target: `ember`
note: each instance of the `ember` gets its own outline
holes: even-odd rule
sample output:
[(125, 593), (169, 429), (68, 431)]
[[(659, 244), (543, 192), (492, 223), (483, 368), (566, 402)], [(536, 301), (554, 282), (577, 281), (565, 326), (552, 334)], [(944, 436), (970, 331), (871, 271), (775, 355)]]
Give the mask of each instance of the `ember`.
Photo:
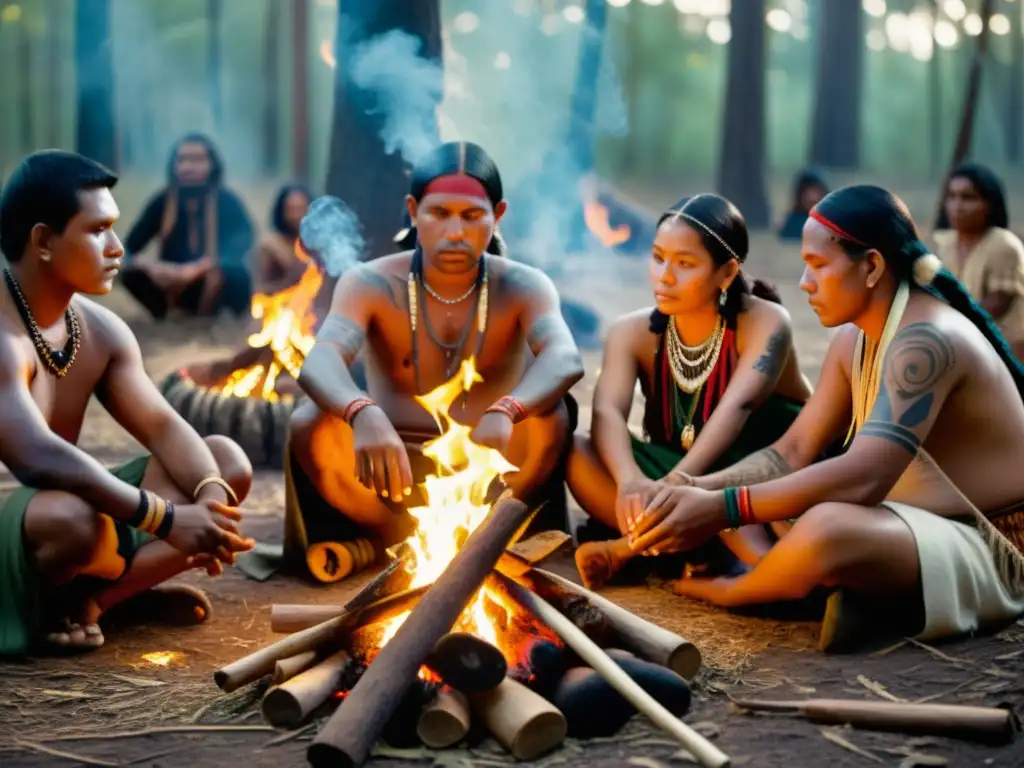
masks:
[(257, 396), (272, 403), (279, 398), (275, 385), (282, 371), (296, 380), (306, 356), (314, 343), (314, 328), (316, 320), (313, 303), (323, 283), (322, 271), (296, 240), (295, 255), (307, 266), (297, 283), (274, 294), (255, 294), (251, 303), (251, 316), (262, 321), (261, 330), (248, 338), (248, 345), (254, 349), (270, 349), (269, 359), (232, 372), (226, 380), (212, 386), (211, 390), (239, 397)]
[(143, 661), (156, 666), (167, 666), (183, 661), (184, 655), (175, 651), (157, 651), (144, 654), (141, 657)]

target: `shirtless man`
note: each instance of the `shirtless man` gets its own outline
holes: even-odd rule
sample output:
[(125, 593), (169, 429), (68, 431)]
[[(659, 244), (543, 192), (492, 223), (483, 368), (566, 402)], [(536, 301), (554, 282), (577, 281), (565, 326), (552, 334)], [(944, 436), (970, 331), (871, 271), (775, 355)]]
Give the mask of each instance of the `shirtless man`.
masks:
[[(676, 592), (729, 606), (803, 598), (818, 586), (838, 589), (829, 599), (821, 645), (834, 648), (849, 638), (846, 617), (884, 598), (894, 598), (911, 625), (900, 630), (926, 639), (957, 634), (1018, 616), (1024, 609), (1021, 551), (975, 515), (975, 509), (1001, 528), (1009, 516), (1024, 513), (1024, 482), (1019, 460), (1024, 451), (1024, 373), (989, 316), (971, 301), (964, 287), (926, 250), (903, 203), (878, 186), (854, 186), (831, 193), (813, 209), (803, 231), (804, 270), (801, 285), (824, 327), (843, 326), (829, 348), (818, 387), (790, 429), (774, 445), (720, 472), (693, 479), (694, 486), (660, 489), (633, 533), (635, 549), (688, 547), (726, 528), (797, 518), (794, 525), (748, 574), (735, 578), (679, 581)], [(813, 464), (813, 457), (849, 429), (852, 438), (844, 455)]]
[[(10, 265), (0, 295), (0, 460), (24, 486), (10, 494), (0, 505), (0, 654), (21, 654), (37, 641), (79, 649), (99, 647), (104, 639), (97, 622), (102, 612), (122, 600), (140, 594), (188, 568), (203, 566), (212, 574), (253, 544), (237, 534), (238, 504), (249, 490), (252, 469), (240, 448), (225, 438), (202, 438), (168, 406), (146, 373), (138, 343), (125, 323), (110, 311), (80, 296), (110, 293), (124, 252), (113, 227), (120, 213), (111, 192), (118, 179), (109, 170), (74, 153), (47, 150), (26, 157), (8, 180), (0, 204), (0, 246)], [(152, 453), (110, 471), (76, 446), (89, 400), (93, 394), (118, 423)], [(194, 620), (204, 618), (208, 609), (202, 594), (192, 589)]]
[[(335, 289), (331, 310), (302, 369), (298, 384), (310, 398), (293, 412), (288, 467), (291, 483), (286, 539), (293, 525), (304, 525), (308, 541), (343, 541), (367, 530), (388, 542), (403, 539), (411, 530), (411, 519), (400, 506), (433, 465), (411, 448), (438, 434), (433, 418), (413, 399), (450, 379), (471, 355), (483, 380), (453, 406), (452, 415), (460, 424), (473, 425), (472, 440), (499, 451), (520, 470), (504, 478), (519, 498), (529, 501), (552, 480), (564, 496), (559, 467), (569, 448), (576, 415), (567, 391), (583, 376), (582, 360), (562, 315), (557, 291), (542, 271), (501, 257), (495, 226), (506, 210), (498, 168), (479, 146), (461, 142), (441, 145), (415, 169), (406, 205), (418, 235), (418, 248), (366, 263), (343, 274)], [(348, 368), (365, 344), (368, 389), (365, 394), (354, 384)], [(286, 544), (286, 549), (300, 557), (306, 543)], [(415, 312), (410, 314), (410, 296), (415, 296)]]

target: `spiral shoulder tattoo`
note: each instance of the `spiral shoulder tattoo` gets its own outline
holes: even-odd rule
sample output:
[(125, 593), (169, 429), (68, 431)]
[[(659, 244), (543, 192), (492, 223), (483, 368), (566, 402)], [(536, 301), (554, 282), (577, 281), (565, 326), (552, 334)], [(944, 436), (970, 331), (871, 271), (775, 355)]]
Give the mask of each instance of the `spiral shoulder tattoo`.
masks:
[(915, 323), (904, 328), (894, 337), (886, 357), (882, 386), (870, 418), (862, 427), (860, 434), (886, 439), (915, 455), (920, 446), (920, 437), (913, 431), (924, 424), (935, 414), (935, 391), (938, 385), (951, 374), (956, 365), (955, 348), (945, 335), (929, 323)]

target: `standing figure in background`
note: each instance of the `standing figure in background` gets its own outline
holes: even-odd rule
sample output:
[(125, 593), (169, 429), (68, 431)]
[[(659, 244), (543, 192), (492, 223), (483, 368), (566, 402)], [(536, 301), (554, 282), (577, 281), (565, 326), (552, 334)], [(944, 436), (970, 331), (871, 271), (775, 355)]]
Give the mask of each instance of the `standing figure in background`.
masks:
[(802, 236), (803, 227), (808, 217), (809, 212), (829, 191), (828, 185), (821, 174), (811, 169), (803, 169), (796, 174), (793, 181), (793, 192), (791, 208), (778, 231), (778, 237), (784, 241), (799, 241)]
[[(583, 544), (577, 551), (577, 564), (587, 586), (599, 586), (633, 557), (628, 538), (648, 499), (663, 485), (693, 482), (690, 478), (721, 469), (770, 445), (786, 432), (811, 394), (810, 384), (798, 369), (789, 316), (771, 286), (746, 276), (742, 269), (748, 254), (748, 233), (741, 213), (729, 200), (713, 194), (701, 194), (678, 202), (660, 218), (649, 262), (649, 277), (656, 304), (618, 318), (608, 332), (600, 376), (594, 394), (591, 436), (577, 436), (566, 474), (570, 489), (582, 508), (615, 538), (612, 542), (596, 541)], [(722, 539), (742, 561), (755, 563), (771, 545), (765, 531), (751, 528), (740, 534), (726, 533)], [(732, 570), (737, 561), (718, 543), (686, 554), (686, 562), (718, 572)], [(645, 395), (644, 441), (630, 434), (628, 422), (638, 380)]]
[(936, 253), (947, 268), (965, 285), (972, 296), (996, 321), (1018, 359), (1024, 359), (1024, 242), (1008, 228), (1008, 214), (1002, 182), (989, 168), (975, 163), (966, 163), (954, 170), (948, 181), (945, 204), (934, 234)]
[[(132, 227), (125, 241), (127, 263), (122, 273), (123, 284), (154, 318), (162, 319), (175, 307), (190, 314), (211, 315), (225, 308), (238, 315), (248, 311), (252, 293), (252, 280), (246, 264), (254, 239), (252, 223), (239, 197), (223, 186), (223, 163), (215, 147), (206, 136), (190, 133), (177, 143), (170, 156), (168, 167), (168, 185), (150, 200)], [(145, 256), (139, 255), (156, 236), (160, 241), (158, 253)]]
[(273, 294), (296, 283), (307, 266), (295, 254), (296, 242), (299, 236), (299, 226), (314, 197), (311, 191), (302, 184), (292, 183), (284, 186), (279, 190), (272, 208), (270, 218), (270, 229), (261, 236), (257, 251), (256, 280), (259, 293)]

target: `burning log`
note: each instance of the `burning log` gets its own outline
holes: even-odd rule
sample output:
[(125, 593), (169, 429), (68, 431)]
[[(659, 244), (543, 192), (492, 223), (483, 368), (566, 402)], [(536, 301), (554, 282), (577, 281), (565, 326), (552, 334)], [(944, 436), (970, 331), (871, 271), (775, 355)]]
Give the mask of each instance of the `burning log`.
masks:
[(262, 701), (261, 710), (266, 721), (274, 727), (293, 729), (297, 727), (315, 710), (323, 704), (337, 691), (339, 682), (351, 658), (345, 651), (339, 651), (284, 683), (269, 690)]
[(338, 645), (349, 633), (363, 626), (402, 614), (414, 606), (426, 591), (426, 587), (408, 590), (380, 601), (360, 610), (344, 613), (290, 635), (245, 657), (215, 671), (214, 680), (223, 691), (229, 692), (274, 672), (276, 664), (279, 660), (310, 651)]
[(463, 692), (483, 692), (497, 687), (505, 677), (507, 670), (507, 662), (501, 651), (486, 641), (471, 634), (460, 632), (454, 632), (446, 635), (439, 640), (431, 654), (426, 661), (426, 665), (440, 676), (446, 685)]
[(318, 658), (316, 651), (308, 651), (303, 653), (283, 659), (277, 661), (274, 670), (271, 681), (271, 685), (279, 685), (304, 671), (314, 664)]
[(376, 554), (373, 545), (368, 539), (361, 538), (353, 541), (339, 542), (320, 542), (309, 545), (306, 554), (306, 562), (310, 573), (321, 583), (335, 583), (375, 562)]
[(538, 595), (505, 576), (498, 575), (494, 578), (508, 591), (515, 600), (530, 610), (547, 625), (574, 651), (651, 721), (674, 737), (707, 768), (723, 768), (729, 765), (730, 759), (715, 746), (672, 715), (580, 630), (576, 625)]
[(528, 576), (532, 587), (541, 597), (548, 599), (558, 588), (584, 597), (605, 616), (610, 625), (617, 633), (622, 644), (640, 657), (669, 668), (687, 680), (692, 679), (700, 668), (701, 656), (699, 649), (684, 638), (636, 615), (607, 599), (551, 572), (541, 569), (533, 569)]
[(563, 742), (567, 732), (566, 720), (561, 711), (544, 698), (512, 678), (506, 678), (498, 687), (489, 692), (472, 695), (471, 700), (473, 712), (491, 734), (516, 760), (532, 760)]
[(446, 748), (457, 744), (468, 734), (471, 722), (469, 704), (464, 694), (456, 690), (446, 689), (439, 692), (434, 701), (424, 707), (417, 724), (417, 735), (426, 746), (436, 749)]
[(302, 631), (309, 628), (346, 614), (344, 609), (336, 605), (296, 604), (272, 604), (270, 617), (271, 631), (280, 634), (289, 634)]
[(450, 562), (395, 634), (385, 645), (369, 668), (309, 747), (308, 758), (315, 767), (354, 766), (363, 764), (384, 723), (395, 709), (398, 699), (443, 634), (450, 629), (493, 568), (511, 539), (529, 515), (528, 507), (510, 496), (499, 501)]

